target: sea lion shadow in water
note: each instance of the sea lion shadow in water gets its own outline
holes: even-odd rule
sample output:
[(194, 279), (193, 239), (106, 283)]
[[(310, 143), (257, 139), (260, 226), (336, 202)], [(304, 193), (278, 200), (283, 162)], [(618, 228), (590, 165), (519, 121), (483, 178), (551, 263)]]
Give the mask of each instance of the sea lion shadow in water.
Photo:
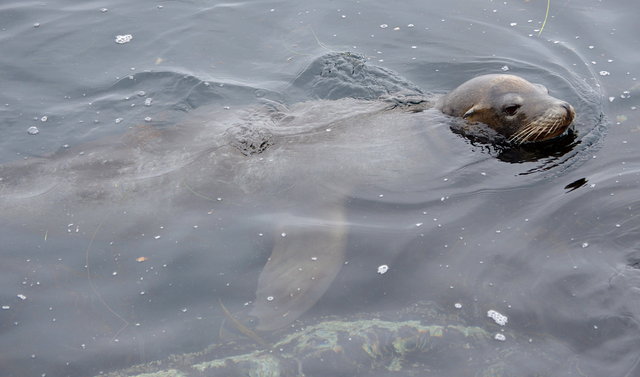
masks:
[[(452, 120), (452, 130), (467, 137), (474, 142), (486, 143), (496, 146), (500, 152), (498, 158), (512, 163), (536, 159), (553, 150), (552, 145), (564, 141), (569, 148), (575, 136), (568, 130), (575, 116), (575, 111), (570, 104), (550, 96), (544, 86), (531, 83), (517, 76), (500, 74), (484, 75), (467, 81), (448, 94), (440, 97), (423, 93), (420, 89), (389, 70), (368, 65), (364, 57), (349, 53), (333, 53), (317, 59), (293, 83), (292, 92), (313, 99), (336, 100), (346, 97), (354, 97), (366, 100), (387, 102), (387, 106), (376, 111), (387, 112), (420, 112), (432, 107), (463, 122)], [(322, 297), (340, 270), (345, 260), (347, 229), (343, 204), (338, 200), (314, 214), (315, 224), (306, 224), (276, 240), (271, 256), (260, 275), (254, 305), (250, 314), (258, 319), (257, 329), (269, 331), (283, 327), (301, 316)], [(257, 133), (258, 141), (249, 143), (268, 147), (269, 141)]]

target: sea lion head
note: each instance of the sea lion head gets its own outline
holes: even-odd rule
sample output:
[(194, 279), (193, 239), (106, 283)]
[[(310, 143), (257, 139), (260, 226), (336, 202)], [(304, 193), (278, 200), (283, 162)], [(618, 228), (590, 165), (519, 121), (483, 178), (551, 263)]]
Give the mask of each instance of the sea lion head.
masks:
[(445, 114), (461, 117), (470, 122), (482, 122), (504, 136), (511, 142), (518, 144), (549, 140), (561, 135), (567, 130), (576, 115), (574, 109), (569, 103), (550, 96), (547, 88), (539, 84), (534, 84), (518, 76), (503, 74), (492, 74), (476, 77), (464, 83), (442, 98), (437, 106)]

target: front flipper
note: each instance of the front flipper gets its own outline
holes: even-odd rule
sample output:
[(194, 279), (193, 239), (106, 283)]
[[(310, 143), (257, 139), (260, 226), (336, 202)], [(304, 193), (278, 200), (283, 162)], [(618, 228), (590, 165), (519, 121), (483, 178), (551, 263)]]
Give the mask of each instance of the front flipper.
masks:
[(274, 330), (289, 324), (307, 311), (321, 298), (335, 278), (344, 263), (346, 242), (346, 225), (344, 221), (343, 208), (336, 208), (326, 216), (315, 218), (310, 222), (303, 219), (283, 228), (286, 233), (279, 235), (271, 255), (259, 278), (255, 304), (250, 314), (258, 319), (258, 330)]

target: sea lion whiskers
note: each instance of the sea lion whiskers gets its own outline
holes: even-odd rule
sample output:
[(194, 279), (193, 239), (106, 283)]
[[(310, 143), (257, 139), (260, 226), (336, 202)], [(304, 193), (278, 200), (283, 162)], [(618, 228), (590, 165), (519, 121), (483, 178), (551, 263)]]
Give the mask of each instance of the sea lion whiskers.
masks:
[(509, 138), (508, 141), (517, 144), (521, 144), (529, 140), (530, 136), (539, 130), (533, 122), (531, 122), (524, 127)]
[(542, 116), (528, 123), (522, 128), (508, 139), (509, 142), (519, 144), (536, 141), (539, 139), (545, 139), (549, 136), (555, 135), (560, 129), (566, 125), (566, 120), (560, 116), (552, 116), (553, 111), (550, 111)]

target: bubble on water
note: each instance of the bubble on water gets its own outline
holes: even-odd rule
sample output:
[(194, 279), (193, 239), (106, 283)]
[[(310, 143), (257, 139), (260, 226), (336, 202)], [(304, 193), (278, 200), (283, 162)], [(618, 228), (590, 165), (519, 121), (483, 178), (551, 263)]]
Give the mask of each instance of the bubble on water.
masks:
[(117, 35), (115, 38), (115, 42), (118, 44), (124, 44), (130, 42), (132, 39), (133, 38), (131, 34), (127, 34), (123, 35)]
[(108, 12), (108, 9), (106, 8), (102, 8), (101, 7), (100, 12), (104, 13)]
[(265, 299), (267, 299), (267, 301), (273, 301), (274, 299), (274, 297), (273, 296), (269, 296)]
[(383, 29), (388, 28), (388, 24), (381, 24), (380, 27), (381, 28)]
[(409, 28), (413, 28), (415, 25), (411, 23), (406, 26)]
[(31, 135), (36, 135), (40, 132), (38, 128), (34, 126), (32, 126), (28, 128), (27, 133)]
[(455, 303), (454, 306), (455, 308), (460, 309), (462, 308), (462, 304), (460, 303)]
[(497, 333), (494, 337), (495, 340), (501, 341), (505, 341), (506, 339), (505, 335), (500, 333)]
[(380, 265), (379, 267), (378, 265), (377, 272), (379, 274), (385, 274), (388, 270), (389, 269), (388, 265)]
[(48, 116), (44, 115), (46, 116), (42, 116), (40, 119), (41, 122), (46, 122), (48, 120)]
[(506, 325), (508, 321), (508, 317), (494, 310), (490, 310), (486, 313), (488, 317), (493, 319), (497, 324), (501, 326), (505, 326)]
[(151, 122), (152, 118), (150, 117), (146, 117), (143, 119), (147, 122)]

